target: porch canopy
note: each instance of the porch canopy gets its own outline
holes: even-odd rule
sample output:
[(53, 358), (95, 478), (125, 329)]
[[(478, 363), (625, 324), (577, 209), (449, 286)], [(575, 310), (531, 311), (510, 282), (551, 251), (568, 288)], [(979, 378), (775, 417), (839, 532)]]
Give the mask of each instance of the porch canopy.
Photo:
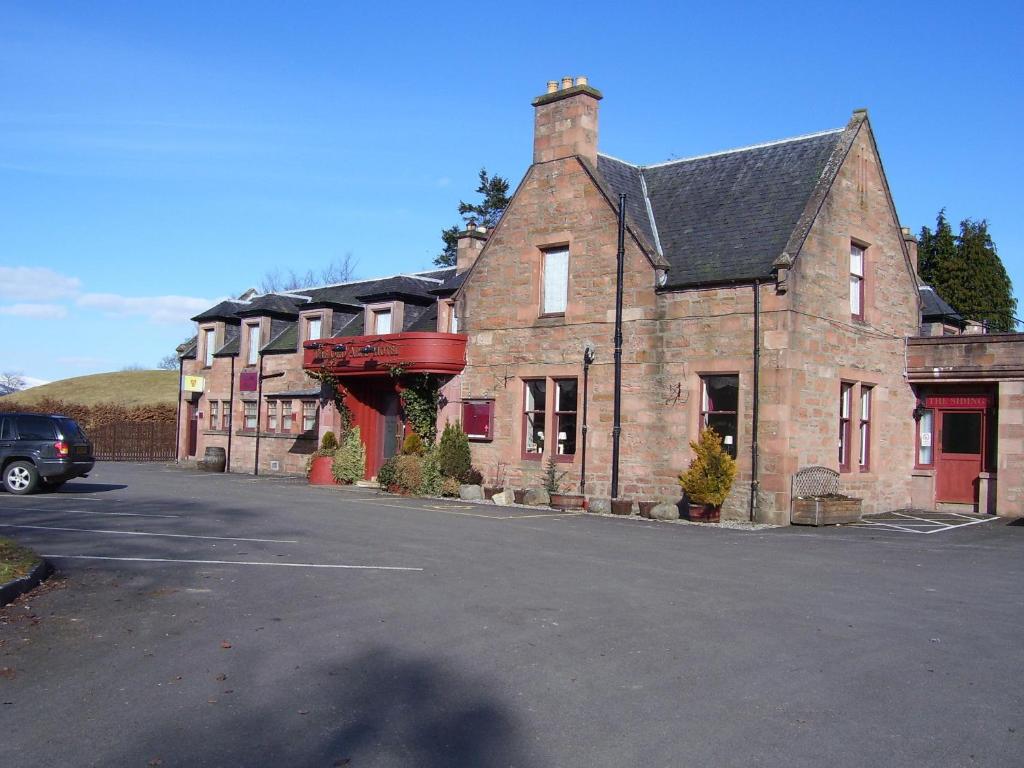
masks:
[(393, 334), (339, 337), (311, 340), (303, 343), (303, 369), (310, 371), (324, 371), (337, 376), (363, 376), (388, 374), (398, 369), (403, 373), (428, 373), (452, 375), (462, 372), (466, 361), (466, 336), (462, 334), (431, 332), (406, 332)]

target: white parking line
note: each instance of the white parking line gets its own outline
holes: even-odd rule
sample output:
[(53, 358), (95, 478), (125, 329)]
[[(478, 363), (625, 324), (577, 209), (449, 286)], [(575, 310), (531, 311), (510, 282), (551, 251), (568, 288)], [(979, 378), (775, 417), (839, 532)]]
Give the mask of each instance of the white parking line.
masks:
[(61, 509), (44, 509), (37, 507), (28, 508), (8, 507), (3, 508), (18, 512), (41, 512), (58, 514), (61, 513), (69, 513), (95, 515), (124, 516), (130, 516), (152, 518), (180, 518), (180, 515), (115, 512), (107, 512), (87, 510)]
[(402, 571), (422, 572), (424, 568), (412, 567), (365, 565), (300, 563), (210, 560), (158, 558), (124, 557), (48, 554), (43, 554), (43, 558), (58, 559), (78, 559), (135, 562), (149, 562), (172, 563), (238, 565), (282, 567), (337, 569)]
[(127, 535), (165, 537), (212, 540), (270, 543), (298, 543), (297, 540), (284, 540), (253, 538), (208, 536), (184, 534), (108, 530), (94, 529), (84, 529), (65, 527), (24, 525), (20, 524), (0, 524), (0, 528), (7, 528), (80, 532), (119, 535)]
[(992, 516), (991, 518), (977, 519), (969, 522), (952, 525), (948, 525), (946, 529), (939, 529), (931, 531), (927, 531), (924, 533), (930, 534), (939, 532), (950, 529), (964, 527), (984, 523), (993, 522), (996, 518)]

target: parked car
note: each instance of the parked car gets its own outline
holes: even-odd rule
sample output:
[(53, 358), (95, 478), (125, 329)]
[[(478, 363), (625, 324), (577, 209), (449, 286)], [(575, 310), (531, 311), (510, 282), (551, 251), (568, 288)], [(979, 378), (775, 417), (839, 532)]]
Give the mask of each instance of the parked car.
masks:
[(30, 494), (42, 484), (55, 489), (71, 478), (84, 477), (94, 468), (93, 446), (73, 418), (57, 415), (8, 413), (0, 415), (0, 468), (3, 485), (7, 491), (17, 494)]

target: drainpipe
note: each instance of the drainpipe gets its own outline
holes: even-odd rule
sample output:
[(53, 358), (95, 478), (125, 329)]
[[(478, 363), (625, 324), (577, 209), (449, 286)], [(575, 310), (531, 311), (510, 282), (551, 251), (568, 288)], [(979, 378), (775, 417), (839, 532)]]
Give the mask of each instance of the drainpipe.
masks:
[(614, 342), (614, 389), (612, 443), (611, 498), (618, 498), (619, 462), (621, 423), (621, 397), (622, 351), (623, 338), (622, 333), (623, 293), (625, 225), (625, 214), (626, 194), (619, 194), (618, 226), (617, 271), (615, 317)]
[(183, 394), (183, 358), (179, 357), (179, 389), (176, 412), (176, 430), (175, 453), (175, 458), (176, 464), (180, 459), (180, 424), (181, 406)]
[(231, 462), (231, 457), (232, 435), (234, 424), (233, 418), (234, 416), (233, 406), (235, 383), (235, 357), (231, 356), (231, 369), (228, 419), (228, 428), (225, 472), (230, 472)]
[(254, 477), (259, 475), (260, 430), (261, 424), (263, 368), (264, 355), (260, 351), (259, 356), (257, 398), (256, 420), (254, 466)]
[(761, 347), (760, 342), (760, 305), (759, 292), (760, 282), (756, 279), (753, 284), (754, 295), (753, 316), (754, 322), (752, 415), (751, 464), (751, 475), (749, 513), (749, 518), (752, 523), (755, 519), (757, 508), (757, 497), (759, 484), (758, 477), (758, 436), (759, 414), (759, 372)]
[(581, 494), (585, 494), (586, 476), (586, 460), (588, 425), (588, 397), (589, 369), (594, 359), (594, 351), (592, 347), (588, 345), (584, 350), (583, 365), (583, 401), (582, 424), (581, 430), (582, 434), (580, 481), (579, 485)]

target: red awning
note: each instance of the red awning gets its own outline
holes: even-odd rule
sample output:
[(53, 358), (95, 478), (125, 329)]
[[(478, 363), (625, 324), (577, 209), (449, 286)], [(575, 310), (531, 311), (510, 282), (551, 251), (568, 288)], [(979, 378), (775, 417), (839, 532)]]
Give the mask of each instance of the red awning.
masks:
[(408, 332), (375, 336), (338, 337), (308, 341), (303, 343), (303, 369), (313, 371), (325, 370), (336, 376), (389, 375), (397, 366), (404, 373), (431, 373), (452, 375), (461, 372), (465, 365), (466, 335), (432, 332)]

